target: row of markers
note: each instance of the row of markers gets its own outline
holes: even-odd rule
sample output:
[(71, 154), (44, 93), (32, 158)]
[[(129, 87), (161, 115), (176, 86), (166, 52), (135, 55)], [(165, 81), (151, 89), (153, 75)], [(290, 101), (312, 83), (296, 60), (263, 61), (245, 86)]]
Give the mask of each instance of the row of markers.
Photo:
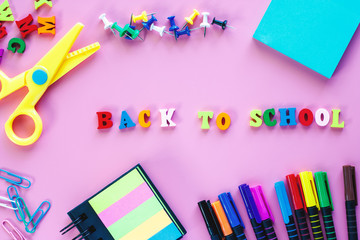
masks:
[[(290, 240), (311, 240), (310, 233), (307, 222), (307, 216), (309, 216), (313, 236), (315, 240), (324, 239), (319, 216), (319, 209), (324, 223), (327, 240), (332, 240), (337, 239), (332, 215), (333, 205), (327, 176), (326, 172), (315, 172), (315, 182), (312, 172), (306, 171), (296, 176), (292, 174), (285, 176), (291, 193), (288, 195), (285, 185), (283, 181), (275, 182), (275, 188), (286, 229)], [(225, 238), (227, 240), (247, 240), (244, 232), (245, 226), (241, 218), (234, 201), (230, 193), (223, 193), (218, 196), (219, 200), (213, 203), (203, 200), (198, 203), (199, 207), (212, 240), (220, 240)], [(275, 240), (277, 237), (273, 225), (274, 218), (262, 190), (261, 186), (250, 187), (246, 184), (241, 184), (239, 189), (249, 217), (254, 232), (257, 240)], [(349, 240), (358, 240), (355, 206), (357, 205), (355, 175), (355, 167), (351, 166), (343, 166), (345, 193), (345, 201)], [(292, 210), (288, 196), (290, 196), (292, 201), (293, 209)]]
[[(194, 22), (197, 16), (200, 15), (199, 11), (193, 8), (193, 12), (190, 16), (183, 18), (185, 19), (185, 23), (181, 29), (176, 24), (175, 20), (175, 16), (171, 16), (167, 18), (170, 24), (168, 31), (165, 30), (166, 26), (156, 26), (155, 23), (157, 20), (155, 16), (156, 13), (147, 14), (145, 10), (139, 15), (135, 15), (131, 14), (130, 23), (125, 25), (122, 27), (116, 22), (112, 22), (107, 18), (105, 13), (101, 14), (99, 18), (103, 21), (105, 30), (109, 29), (116, 35), (115, 31), (118, 32), (120, 37), (125, 37), (126, 39), (133, 40), (137, 38), (144, 40), (139, 35), (141, 31), (145, 29), (149, 31), (153, 31), (158, 32), (162, 38), (165, 33), (172, 36), (177, 40), (181, 36), (187, 35), (190, 36), (192, 31), (200, 29), (204, 29), (204, 38), (206, 35), (206, 31), (211, 25), (215, 25), (220, 26), (224, 31), (227, 27), (234, 28), (228, 25), (228, 21), (226, 20), (222, 21), (218, 20), (214, 17), (210, 25), (208, 20), (210, 13), (206, 12), (201, 13), (203, 20), (199, 27), (190, 29), (189, 28), (190, 25), (194, 25)], [(143, 23), (140, 29), (136, 29), (136, 26), (132, 24), (139, 22)], [(148, 16), (152, 16), (149, 20)]]
[[(32, 215), (26, 204), (24, 199), (20, 197), (17, 188), (29, 189), (32, 183), (27, 179), (11, 172), (1, 169), (0, 170), (0, 178), (11, 184), (7, 189), (8, 197), (0, 196), (0, 207), (2, 207), (10, 210), (14, 210), (16, 217), (18, 221), (23, 223), (25, 227), (26, 232), (31, 233), (35, 232), (39, 224), (43, 219), (46, 214), (49, 210), (51, 206), (50, 201), (43, 201), (35, 211)], [(8, 220), (2, 220), (2, 226), (12, 239), (19, 240), (25, 240), (24, 236), (19, 229), (18, 229)]]

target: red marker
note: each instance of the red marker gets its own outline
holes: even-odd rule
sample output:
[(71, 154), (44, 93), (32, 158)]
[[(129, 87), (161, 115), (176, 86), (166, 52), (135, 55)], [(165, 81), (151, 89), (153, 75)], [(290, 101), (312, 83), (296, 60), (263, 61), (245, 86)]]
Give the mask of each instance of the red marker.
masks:
[(291, 174), (286, 176), (287, 181), (289, 186), (291, 199), (293, 204), (295, 214), (299, 229), (301, 240), (311, 240), (310, 235), (307, 223), (306, 215), (306, 211), (304, 199), (304, 194), (301, 185), (300, 178), (298, 175), (297, 177), (293, 174)]

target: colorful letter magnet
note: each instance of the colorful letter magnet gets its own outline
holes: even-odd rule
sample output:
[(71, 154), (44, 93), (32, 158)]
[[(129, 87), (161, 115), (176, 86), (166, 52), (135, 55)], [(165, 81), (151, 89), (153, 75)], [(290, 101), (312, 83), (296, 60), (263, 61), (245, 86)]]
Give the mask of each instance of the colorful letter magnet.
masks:
[(304, 65), (330, 79), (359, 24), (359, 16), (354, 13), (350, 2), (346, 5), (338, 3), (332, 0), (272, 0), (272, 1), (253, 36), (257, 40)]

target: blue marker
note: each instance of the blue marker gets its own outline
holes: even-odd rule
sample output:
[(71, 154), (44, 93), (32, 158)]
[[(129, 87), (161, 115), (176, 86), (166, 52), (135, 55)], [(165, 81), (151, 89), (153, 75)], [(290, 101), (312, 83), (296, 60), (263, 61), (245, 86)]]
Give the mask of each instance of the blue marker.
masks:
[(289, 240), (299, 240), (299, 238), (294, 220), (289, 201), (284, 182), (280, 181), (275, 183), (275, 188), (282, 214), (289, 238)]
[(246, 237), (244, 232), (245, 226), (241, 218), (237, 208), (233, 199), (230, 193), (223, 193), (218, 196), (218, 197), (224, 210), (229, 222), (232, 229), (235, 235), (237, 240), (246, 240)]
[(253, 228), (254, 232), (256, 236), (257, 240), (267, 240), (266, 234), (263, 228), (261, 218), (255, 203), (253, 196), (249, 187), (249, 185), (245, 184), (243, 184), (239, 186), (239, 189), (244, 202), (248, 215)]

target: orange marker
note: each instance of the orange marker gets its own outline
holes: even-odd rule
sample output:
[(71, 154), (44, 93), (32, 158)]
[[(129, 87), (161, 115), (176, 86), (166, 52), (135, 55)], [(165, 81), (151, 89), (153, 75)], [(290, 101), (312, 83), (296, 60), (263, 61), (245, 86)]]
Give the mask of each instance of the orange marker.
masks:
[(225, 240), (231, 240), (236, 239), (234, 235), (228, 220), (226, 216), (223, 208), (220, 202), (221, 201), (217, 201), (211, 204), (217, 218), (219, 222), (224, 236), (225, 236)]

